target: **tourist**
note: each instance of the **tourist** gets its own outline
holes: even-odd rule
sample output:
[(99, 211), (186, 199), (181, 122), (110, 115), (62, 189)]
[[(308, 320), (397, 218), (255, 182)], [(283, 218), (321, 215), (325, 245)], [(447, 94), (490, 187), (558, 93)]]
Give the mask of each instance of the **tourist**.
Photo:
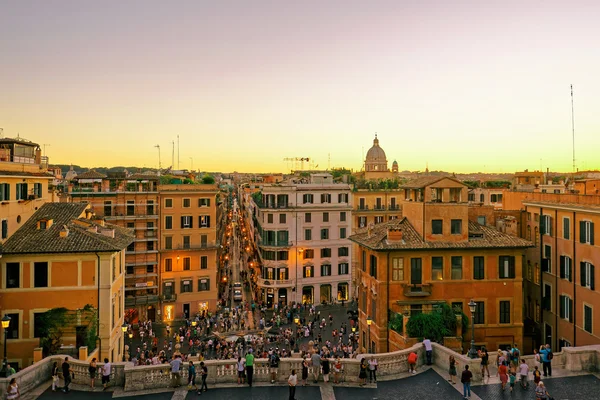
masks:
[(318, 381), (320, 373), (321, 363), (321, 357), (319, 353), (315, 350), (313, 350), (313, 353), (311, 357), (313, 369), (314, 383), (316, 384)]
[(208, 374), (208, 369), (203, 361), (200, 364), (201, 382), (201, 386), (199, 392), (198, 390), (198, 394), (201, 394), (202, 391), (206, 392), (208, 388), (207, 389), (207, 384), (206, 382)]
[(360, 363), (360, 373), (359, 371), (360, 386), (364, 386), (366, 384), (367, 372), (367, 367), (366, 360), (363, 358)]
[(197, 392), (198, 388), (195, 382), (196, 376), (196, 370), (193, 361), (189, 361), (188, 372), (188, 390), (194, 387)]
[(89, 366), (88, 369), (91, 381), (91, 388), (94, 389), (94, 386), (97, 368), (96, 358), (93, 358), (91, 361)]
[(321, 359), (323, 378), (325, 383), (328, 383), (329, 379), (330, 367), (330, 362), (326, 355), (323, 355), (325, 356)]
[(59, 378), (58, 373), (58, 369), (57, 362), (54, 362), (52, 368), (51, 374), (52, 378), (52, 391), (55, 392), (58, 384)]
[(253, 369), (254, 359), (253, 350), (251, 347), (248, 352), (248, 354), (246, 354), (245, 360), (247, 380), (250, 388), (251, 386), (252, 388)]
[(416, 366), (418, 358), (418, 356), (415, 352), (411, 352), (409, 355), (407, 360), (409, 365), (409, 373), (416, 374)]
[(62, 365), (63, 378), (65, 382), (63, 389), (64, 394), (69, 392), (69, 386), (72, 380), (72, 376), (71, 375), (73, 372), (68, 362), (68, 357), (65, 357), (64, 361)]
[(489, 368), (488, 369), (489, 359), (489, 354), (486, 349), (484, 345), (478, 352), (478, 355), (481, 360), (481, 370), (482, 378), (485, 377), (485, 373), (487, 370), (487, 374), (488, 378), (490, 377)]
[(537, 385), (535, 391), (536, 399), (541, 400), (546, 400), (550, 398), (549, 394), (544, 385), (543, 381), (540, 381)]
[(541, 371), (540, 371), (538, 366), (535, 366), (534, 368), (533, 375), (534, 379), (534, 383), (537, 387), (537, 385), (541, 380)]
[(502, 390), (504, 390), (507, 382), (508, 382), (508, 368), (505, 362), (502, 362), (500, 366), (499, 367), (498, 372), (502, 386)]
[(497, 353), (496, 363), (497, 365), (497, 372), (496, 376), (500, 375), (499, 374), (499, 368), (501, 364), (502, 366), (504, 359), (504, 354), (502, 350), (498, 348)]
[(469, 365), (465, 365), (465, 368), (462, 373), (461, 377), (461, 381), (463, 384), (463, 390), (464, 398), (470, 398), (471, 394), (470, 386), (471, 384), (472, 374), (470, 370), (469, 372)]
[(450, 378), (447, 380), (453, 384), (456, 384), (455, 379), (457, 375), (457, 364), (454, 356), (450, 354), (449, 359), (449, 374)]
[(537, 350), (538, 349), (533, 349), (535, 364), (535, 366), (540, 367), (541, 365), (541, 360), (540, 355)]
[(297, 382), (297, 377), (295, 369), (292, 369), (291, 373), (288, 379), (289, 391), (289, 400), (296, 400), (295, 398), (295, 394)]
[(529, 367), (525, 360), (523, 358), (519, 367), (519, 369), (520, 379), (522, 388), (527, 389), (528, 389), (528, 379)]
[(372, 357), (368, 362), (369, 368), (369, 380), (371, 384), (374, 380), (374, 382), (377, 383), (377, 378), (376, 374), (378, 363), (376, 358)]
[(241, 356), (238, 356), (237, 364), (238, 380), (238, 384), (244, 384), (245, 382), (245, 373), (244, 375), (245, 367), (245, 360), (244, 358), (243, 360)]
[(339, 384), (340, 382), (340, 377), (342, 370), (343, 367), (341, 361), (339, 357), (337, 357), (335, 361), (334, 368), (334, 382), (335, 384)]
[(107, 358), (104, 359), (104, 364), (102, 368), (102, 377), (103, 391), (107, 389), (110, 380), (111, 370), (111, 364)]
[(516, 373), (512, 371), (510, 372), (509, 373), (509, 380), (510, 390), (511, 394), (513, 392), (516, 380)]
[(182, 362), (181, 357), (178, 353), (170, 363), (171, 367), (171, 373), (172, 385), (175, 389), (181, 385), (181, 374), (180, 369)]
[(302, 382), (303, 386), (306, 386), (307, 385), (308, 373), (309, 361), (305, 358), (304, 357), (302, 364)]
[(423, 344), (425, 348), (426, 352), (426, 365), (432, 365), (432, 344), (430, 340), (426, 338), (423, 340)]
[(541, 359), (543, 366), (543, 375), (544, 377), (548, 376), (550, 377), (552, 376), (552, 372), (551, 361), (553, 357), (553, 355), (549, 344), (546, 344), (546, 346), (541, 346), (539, 351)]
[(515, 374), (519, 365), (520, 357), (520, 351), (517, 346), (517, 344), (514, 344), (513, 347), (510, 352), (511, 358), (511, 368)]
[(8, 388), (7, 386), (6, 399), (9, 400), (15, 400), (20, 397), (20, 394), (18, 385), (15, 378), (12, 378), (9, 383)]
[(280, 359), (277, 351), (273, 351), (273, 349), (271, 349), (269, 353), (269, 361), (271, 377), (271, 382), (272, 384), (276, 383), (278, 370)]

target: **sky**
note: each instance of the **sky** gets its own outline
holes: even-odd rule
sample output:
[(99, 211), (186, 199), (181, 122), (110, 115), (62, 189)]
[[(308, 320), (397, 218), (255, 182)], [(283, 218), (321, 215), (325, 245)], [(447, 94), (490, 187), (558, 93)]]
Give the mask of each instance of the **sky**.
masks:
[(179, 137), (179, 158), (175, 144), (175, 167), (210, 171), (285, 172), (294, 166), (283, 158), (309, 157), (317, 168), (344, 167), (359, 170), (376, 132), (390, 164), (396, 159), (401, 170), (443, 170), (453, 172), (511, 172), (527, 169), (573, 170), (570, 84), (574, 85), (576, 165), (580, 169), (600, 168), (600, 46), (600, 1), (441, 1), (334, 1), (150, 1), (22, 1), (0, 2), (0, 125), (6, 137), (23, 137), (43, 145), (51, 163), (76, 164), (88, 167), (118, 165), (158, 167), (160, 146), (162, 168), (172, 165), (173, 142)]

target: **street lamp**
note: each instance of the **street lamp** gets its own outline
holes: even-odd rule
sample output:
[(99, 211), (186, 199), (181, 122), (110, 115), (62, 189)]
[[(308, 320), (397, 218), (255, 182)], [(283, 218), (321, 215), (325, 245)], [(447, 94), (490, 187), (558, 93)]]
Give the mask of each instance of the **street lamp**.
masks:
[(1, 321), (2, 327), (4, 331), (4, 354), (2, 370), (0, 376), (5, 377), (6, 377), (7, 371), (7, 340), (8, 328), (10, 324), (11, 319), (9, 316), (5, 315), (2, 319)]
[(123, 349), (122, 360), (125, 361), (125, 334), (128, 330), (128, 325), (125, 323), (123, 323), (123, 325), (121, 327), (123, 334)]
[(367, 346), (368, 344), (367, 351), (369, 353), (371, 352), (370, 335), (370, 327), (372, 323), (372, 320), (370, 316), (367, 316), (367, 320), (366, 320), (368, 328), (368, 339)]
[(471, 322), (472, 330), (471, 347), (469, 351), (469, 357), (472, 358), (476, 358), (477, 353), (476, 352), (475, 348), (474, 331), (474, 316), (476, 309), (477, 305), (472, 298), (468, 304), (468, 306), (470, 310), (472, 319)]

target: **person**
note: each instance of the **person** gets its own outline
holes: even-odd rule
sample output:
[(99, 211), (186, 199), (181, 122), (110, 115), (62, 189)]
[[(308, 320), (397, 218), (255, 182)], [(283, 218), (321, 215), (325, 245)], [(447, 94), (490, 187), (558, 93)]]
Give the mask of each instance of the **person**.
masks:
[(59, 379), (58, 374), (58, 369), (57, 362), (54, 362), (52, 368), (52, 373), (51, 371), (52, 377), (52, 391), (55, 392), (58, 384)]
[(541, 364), (541, 360), (540, 355), (537, 350), (538, 349), (533, 349), (535, 363), (536, 364), (534, 365), (539, 367)]
[(88, 369), (91, 381), (91, 388), (93, 389), (94, 387), (97, 368), (96, 358), (93, 358), (91, 361)]
[(416, 367), (418, 356), (415, 352), (411, 352), (408, 357), (409, 371), (410, 373), (415, 374), (416, 374)]
[(245, 367), (245, 360), (244, 358), (243, 360), (241, 356), (239, 356), (237, 362), (238, 380), (238, 384), (244, 384), (245, 382), (245, 373), (244, 375)]
[(181, 385), (181, 374), (180, 369), (182, 362), (180, 354), (176, 354), (174, 358), (170, 363), (171, 367), (171, 373), (172, 385), (175, 389)]
[(360, 363), (360, 373), (359, 371), (360, 386), (364, 386), (366, 383), (366, 379), (367, 375), (366, 370), (367, 372), (367, 367), (366, 360), (363, 358)]
[(317, 383), (320, 374), (321, 358), (318, 352), (314, 351), (311, 357), (313, 369), (314, 383)]
[(271, 378), (271, 382), (272, 384), (276, 383), (278, 370), (280, 359), (278, 354), (277, 351), (271, 351), (269, 363), (270, 367)]
[(6, 399), (9, 400), (15, 400), (20, 397), (20, 393), (18, 385), (15, 378), (12, 378), (9, 383), (8, 388), (7, 386)]
[(512, 371), (509, 374), (509, 378), (510, 392), (513, 392), (516, 380), (516, 373)]
[(546, 346), (541, 346), (539, 351), (541, 359), (543, 366), (543, 375), (544, 377), (548, 376), (550, 377), (552, 376), (552, 372), (551, 361), (553, 357), (553, 355), (549, 344), (546, 344)]
[(16, 372), (16, 371), (12, 365), (8, 364), (7, 365), (6, 377), (10, 377), (10, 376), (15, 374)]
[(246, 366), (246, 370), (247, 380), (250, 388), (251, 386), (252, 388), (253, 367), (254, 361), (253, 349), (249, 349), (248, 353), (245, 358), (246, 362), (245, 364)]
[(545, 400), (549, 398), (549, 396), (544, 384), (542, 380), (537, 385), (535, 391), (536, 399), (541, 400)]
[(526, 360), (522, 359), (519, 368), (520, 379), (522, 388), (527, 389), (528, 389), (528, 379), (529, 367), (525, 361)]
[(200, 368), (201, 378), (202, 379), (201, 384), (200, 391), (199, 389), (198, 394), (201, 394), (202, 391), (206, 392), (208, 388), (207, 389), (207, 384), (206, 382), (208, 374), (208, 369), (203, 360), (200, 364)]
[(102, 377), (103, 391), (107, 389), (110, 380), (111, 370), (111, 364), (107, 358), (104, 359), (104, 364), (102, 368)]
[(537, 387), (537, 385), (541, 380), (541, 373), (538, 366), (535, 366), (534, 368), (533, 375), (534, 379), (534, 383)]
[(292, 369), (291, 373), (288, 379), (289, 391), (289, 400), (296, 400), (295, 398), (295, 394), (297, 382), (297, 377), (295, 369)]
[(70, 366), (68, 362), (68, 357), (65, 357), (64, 361), (62, 364), (62, 368), (63, 378), (65, 382), (65, 384), (63, 388), (63, 392), (65, 393), (69, 392), (69, 386), (72, 380), (71, 373), (73, 373), (73, 371)]
[(377, 378), (376, 374), (378, 363), (376, 358), (372, 357), (368, 362), (369, 366), (369, 377), (370, 383), (374, 381), (376, 384), (377, 382)]
[(456, 384), (455, 379), (457, 375), (457, 364), (454, 356), (450, 354), (449, 359), (449, 374), (450, 378), (447, 380), (453, 384)]
[(515, 343), (512, 348), (510, 353), (511, 355), (511, 367), (516, 374), (517, 369), (519, 365), (520, 357), (520, 351), (518, 348), (517, 344)]
[(339, 357), (337, 357), (335, 361), (334, 368), (334, 383), (339, 384), (340, 382), (340, 377), (342, 370), (342, 365), (341, 361)]
[(329, 380), (330, 366), (330, 362), (328, 358), (327, 359), (325, 355), (324, 356), (321, 360), (322, 366), (322, 370), (324, 382), (327, 383)]
[(432, 344), (430, 340), (431, 339), (426, 338), (423, 340), (423, 344), (425, 348), (426, 352), (426, 365), (432, 365)]
[(463, 384), (463, 388), (464, 398), (470, 398), (471, 394), (470, 387), (472, 376), (473, 376), (471, 371), (469, 371), (469, 365), (465, 365), (465, 369), (463, 371), (461, 375), (461, 381)]
[(504, 354), (501, 349), (498, 349), (497, 352), (496, 365), (497, 363), (497, 372), (496, 376), (500, 375), (499, 374), (499, 368), (501, 364), (502, 366), (504, 359)]
[(507, 366), (505, 362), (503, 362), (499, 367), (498, 371), (500, 379), (502, 386), (502, 390), (504, 390), (507, 382), (508, 382), (508, 370)]
[(481, 361), (481, 370), (482, 378), (485, 377), (485, 373), (487, 370), (487, 375), (489, 379), (490, 375), (488, 366), (489, 362), (489, 354), (486, 349), (484, 345), (478, 352), (478, 356), (480, 357)]
[(193, 386), (196, 391), (198, 391), (198, 388), (195, 382), (196, 376), (196, 370), (193, 361), (189, 361), (188, 372), (188, 389), (191, 389)]
[(307, 385), (308, 373), (309, 362), (308, 361), (306, 358), (304, 358), (302, 364), (302, 380), (303, 386), (306, 386)]

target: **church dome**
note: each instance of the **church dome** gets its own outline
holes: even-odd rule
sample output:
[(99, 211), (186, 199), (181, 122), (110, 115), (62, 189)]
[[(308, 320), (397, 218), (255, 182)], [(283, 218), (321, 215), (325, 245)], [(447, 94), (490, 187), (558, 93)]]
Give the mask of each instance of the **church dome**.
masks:
[(366, 157), (366, 162), (387, 162), (386, 157), (385, 151), (379, 146), (379, 141), (376, 134), (375, 134), (375, 138), (373, 142), (373, 146), (368, 150)]

